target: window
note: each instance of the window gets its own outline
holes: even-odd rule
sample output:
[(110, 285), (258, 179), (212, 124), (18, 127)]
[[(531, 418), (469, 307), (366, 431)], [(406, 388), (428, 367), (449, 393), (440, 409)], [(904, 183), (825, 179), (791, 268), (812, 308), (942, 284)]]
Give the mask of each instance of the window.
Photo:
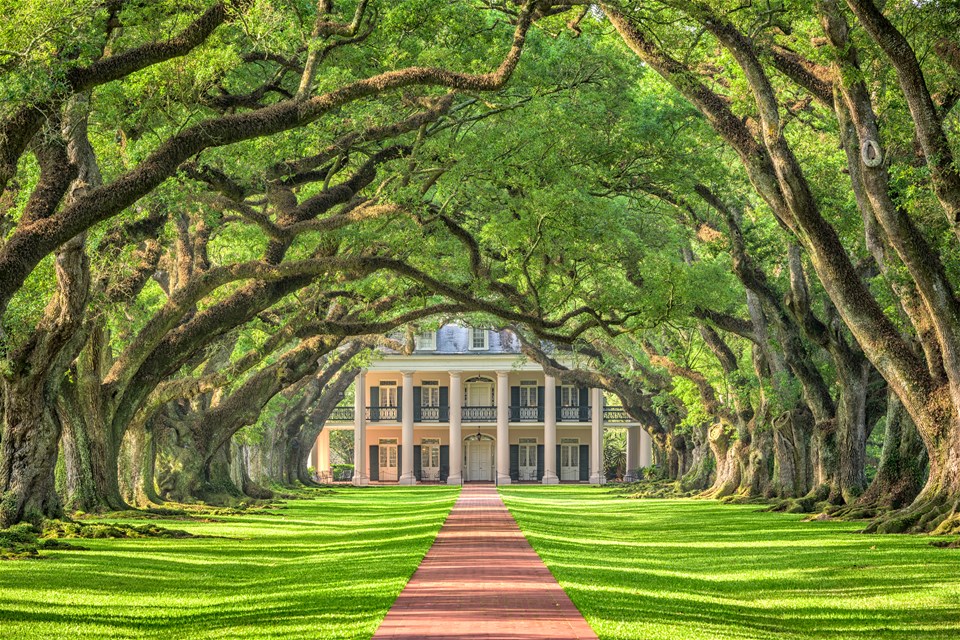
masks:
[(380, 382), (379, 393), (379, 407), (397, 407), (398, 390), (395, 382), (385, 382)]
[(436, 350), (436, 332), (430, 332), (417, 334), (415, 338), (415, 351), (432, 351)]
[(488, 350), (488, 333), (486, 329), (472, 328), (470, 335), (470, 350)]
[(538, 389), (535, 381), (521, 381), (521, 385), (519, 389), (519, 406), (524, 407), (538, 407)]
[(437, 381), (425, 381), (422, 383), (421, 394), (421, 407), (440, 407), (440, 390)]
[(568, 407), (579, 406), (579, 390), (577, 387), (564, 385), (560, 387), (560, 398), (562, 407)]

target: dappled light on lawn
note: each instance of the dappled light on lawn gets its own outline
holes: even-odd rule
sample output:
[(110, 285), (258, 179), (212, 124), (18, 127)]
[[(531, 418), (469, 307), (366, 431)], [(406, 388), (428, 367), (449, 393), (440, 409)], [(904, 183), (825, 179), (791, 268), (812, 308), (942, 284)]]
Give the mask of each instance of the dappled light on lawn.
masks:
[(215, 538), (84, 540), (90, 551), (50, 552), (51, 560), (7, 562), (0, 569), (0, 637), (33, 638), (96, 637), (295, 638), (369, 638), (425, 554), (455, 500), (458, 488), (426, 487), (407, 489), (384, 487), (369, 489), (338, 489), (313, 500), (290, 501), (285, 509), (251, 515), (216, 517), (217, 522), (166, 521), (162, 524)]
[(960, 637), (960, 554), (930, 546), (928, 537), (863, 535), (855, 532), (863, 525), (847, 522), (804, 522), (801, 515), (760, 512), (756, 505), (728, 505), (706, 500), (641, 500), (621, 498), (597, 487), (501, 487), (501, 495), (530, 542), (601, 638), (713, 639), (718, 638), (885, 638), (944, 639)]

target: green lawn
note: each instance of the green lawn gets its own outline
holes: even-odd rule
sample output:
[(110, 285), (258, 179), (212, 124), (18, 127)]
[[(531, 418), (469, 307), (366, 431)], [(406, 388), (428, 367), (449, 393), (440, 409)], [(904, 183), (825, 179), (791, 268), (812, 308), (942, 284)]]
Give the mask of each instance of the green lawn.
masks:
[(605, 489), (581, 486), (501, 488), (503, 498), (529, 540), (600, 637), (605, 639), (832, 638), (960, 639), (960, 550), (929, 547), (928, 538), (907, 536), (868, 536), (856, 534), (857, 524), (833, 522), (801, 522), (801, 516), (759, 512), (756, 506), (737, 506), (697, 500), (639, 500), (620, 497)]
[[(923, 537), (857, 535), (855, 523), (802, 522), (799, 515), (760, 513), (755, 506), (721, 505), (711, 501), (627, 499), (591, 486), (505, 487), (501, 493), (529, 539), (601, 638), (647, 639), (746, 638), (960, 638), (960, 550), (933, 549)], [(218, 517), (219, 522), (164, 521), (160, 524), (220, 538), (79, 540), (89, 551), (45, 552), (49, 560), (0, 562), (0, 638), (110, 637), (369, 638), (433, 540), (457, 493), (456, 487), (338, 489), (318, 499), (290, 501), (284, 510)]]
[(233, 638), (369, 638), (428, 549), (454, 501), (459, 489), (443, 487), (379, 487), (364, 489), (343, 488), (315, 500), (294, 500), (282, 511), (217, 518), (215, 523), (163, 521), (161, 525), (224, 538), (172, 539), (76, 540), (90, 551), (45, 552), (51, 559), (0, 562), (0, 638), (134, 637)]

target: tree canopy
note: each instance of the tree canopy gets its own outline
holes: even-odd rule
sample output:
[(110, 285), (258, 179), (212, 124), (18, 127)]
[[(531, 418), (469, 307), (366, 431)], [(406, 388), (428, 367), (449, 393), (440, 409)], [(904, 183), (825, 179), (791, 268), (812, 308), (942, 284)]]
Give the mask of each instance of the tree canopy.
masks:
[(527, 355), (559, 378), (605, 389), (654, 437), (658, 470), (685, 489), (719, 497), (773, 500), (777, 507), (871, 518), (881, 531), (956, 531), (960, 526), (960, 363), (958, 101), (960, 97), (960, 13), (946, 2), (673, 2), (440, 1), (432, 0), (126, 2), (117, 0), (0, 3), (10, 18), (0, 30), (0, 287), (3, 429), (0, 439), (0, 524), (88, 509), (268, 493), (245, 469), (254, 450), (272, 483), (308, 483), (308, 445), (378, 344), (404, 349), (416, 330), (459, 317), (516, 331)]

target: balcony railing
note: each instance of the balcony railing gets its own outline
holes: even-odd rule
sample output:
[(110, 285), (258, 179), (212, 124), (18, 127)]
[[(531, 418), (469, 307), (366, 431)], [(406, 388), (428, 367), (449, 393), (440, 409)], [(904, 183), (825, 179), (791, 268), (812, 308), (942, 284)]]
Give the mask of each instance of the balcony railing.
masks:
[(559, 422), (590, 422), (590, 406), (565, 406), (560, 408), (557, 418)]
[(461, 414), (463, 421), (474, 422), (495, 422), (497, 418), (497, 408), (494, 406), (463, 406)]
[(510, 421), (515, 422), (532, 422), (543, 421), (543, 412), (542, 407), (534, 406), (512, 406), (510, 409)]
[(399, 418), (398, 408), (394, 406), (369, 406), (366, 410), (366, 419), (371, 422), (386, 421), (396, 422)]
[(449, 419), (449, 407), (445, 406), (422, 406), (420, 407), (415, 407), (414, 421), (418, 422), (447, 422)]
[(613, 423), (624, 423), (633, 421), (622, 406), (606, 406), (603, 411), (603, 416), (604, 422)]
[[(493, 406), (463, 406), (461, 412), (463, 422), (495, 422), (497, 418), (497, 408)], [(415, 422), (449, 422), (449, 406), (424, 406), (415, 408)], [(557, 415), (558, 422), (591, 422), (591, 408), (583, 406), (559, 407)], [(543, 407), (510, 407), (510, 422), (542, 422), (544, 417)], [(365, 410), (366, 419), (371, 422), (398, 422), (400, 417), (397, 407), (370, 406)], [(605, 406), (603, 412), (604, 423), (628, 423), (634, 421), (621, 406)], [(354, 406), (335, 406), (328, 419), (329, 422), (353, 422), (355, 415)]]
[(335, 406), (331, 413), (327, 421), (336, 422), (354, 422), (354, 406)]

